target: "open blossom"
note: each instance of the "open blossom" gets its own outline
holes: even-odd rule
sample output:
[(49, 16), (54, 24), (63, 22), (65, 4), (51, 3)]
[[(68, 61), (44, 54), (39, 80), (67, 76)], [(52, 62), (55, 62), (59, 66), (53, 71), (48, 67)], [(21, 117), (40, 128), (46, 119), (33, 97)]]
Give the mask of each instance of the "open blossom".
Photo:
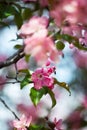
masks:
[(26, 126), (27, 127), (29, 127), (32, 120), (32, 119), (31, 115), (28, 119), (25, 115), (22, 115), (20, 119), (21, 120), (15, 120), (13, 121), (13, 125), (16, 129), (17, 127), (17, 130), (27, 130)]
[(54, 87), (54, 78), (50, 76), (54, 71), (55, 73), (55, 67), (53, 66), (48, 67), (48, 65), (45, 69), (45, 67), (43, 68), (39, 68), (34, 71), (36, 72), (33, 72), (31, 78), (34, 83), (34, 87), (38, 90), (45, 86), (51, 89)]
[(62, 121), (62, 119), (60, 119), (57, 121), (56, 117), (54, 120), (55, 127), (54, 130), (62, 130), (64, 129), (61, 129)]

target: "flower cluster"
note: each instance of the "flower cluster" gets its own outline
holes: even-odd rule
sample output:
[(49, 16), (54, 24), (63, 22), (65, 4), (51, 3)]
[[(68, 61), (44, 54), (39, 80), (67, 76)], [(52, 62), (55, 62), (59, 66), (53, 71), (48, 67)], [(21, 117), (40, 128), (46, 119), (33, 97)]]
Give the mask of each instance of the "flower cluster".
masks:
[(54, 87), (54, 78), (52, 77), (51, 76), (52, 73), (55, 73), (55, 66), (50, 66), (50, 62), (48, 61), (46, 65), (46, 67), (39, 68), (35, 70), (32, 74), (31, 78), (34, 83), (35, 90), (36, 88), (38, 90), (45, 86), (46, 87), (50, 88), (51, 89), (55, 88)]

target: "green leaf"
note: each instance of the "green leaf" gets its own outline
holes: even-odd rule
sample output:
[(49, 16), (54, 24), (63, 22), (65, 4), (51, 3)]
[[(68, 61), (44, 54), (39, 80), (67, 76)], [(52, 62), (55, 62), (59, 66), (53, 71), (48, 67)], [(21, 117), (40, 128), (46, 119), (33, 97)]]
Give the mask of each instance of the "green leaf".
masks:
[(13, 14), (15, 11), (14, 7), (11, 5), (7, 4), (7, 5), (4, 3), (0, 3), (0, 19), (3, 19), (8, 17), (9, 16), (13, 15)]
[(29, 62), (30, 55), (25, 55), (25, 61), (28, 62)]
[(20, 84), (20, 88), (22, 89), (27, 85), (30, 83), (30, 79), (27, 74), (23, 80), (22, 80)]
[(44, 87), (39, 90), (37, 90), (33, 87), (32, 89), (31, 87), (30, 96), (32, 101), (35, 106), (38, 104), (43, 95), (49, 94), (51, 98), (52, 102), (52, 108), (56, 105), (56, 101), (55, 96), (51, 89), (47, 88), (49, 87)]
[(23, 46), (19, 44), (18, 44), (13, 47), (16, 49), (21, 49)]
[(23, 20), (20, 12), (16, 12), (14, 16), (14, 20), (18, 28), (18, 29), (22, 26), (23, 22)]
[(83, 50), (87, 51), (87, 47), (83, 46), (79, 43), (79, 39), (77, 37), (66, 34), (58, 34), (57, 37), (58, 41), (60, 38), (60, 40), (64, 40), (68, 42), (70, 45), (72, 43), (74, 46), (81, 50)]
[(37, 106), (37, 105), (42, 97), (43, 95), (47, 93), (44, 88), (44, 87), (39, 90), (37, 90), (33, 87), (32, 89), (31, 87), (30, 93), (30, 97), (34, 105)]
[(72, 42), (73, 38), (73, 37), (67, 34), (62, 34), (62, 37), (65, 41)]
[(29, 19), (32, 15), (32, 10), (28, 8), (25, 8), (22, 14), (23, 20)]
[(65, 46), (65, 45), (62, 41), (58, 41), (56, 44), (56, 48), (59, 50), (63, 50)]
[(52, 108), (56, 105), (56, 101), (55, 96), (52, 90), (46, 87), (47, 91), (51, 98), (52, 102)]
[(58, 86), (65, 88), (69, 93), (71, 97), (71, 92), (67, 83), (63, 82), (59, 82), (55, 77), (54, 80), (54, 84), (60, 85)]
[(45, 130), (43, 126), (39, 125), (30, 125), (29, 130)]

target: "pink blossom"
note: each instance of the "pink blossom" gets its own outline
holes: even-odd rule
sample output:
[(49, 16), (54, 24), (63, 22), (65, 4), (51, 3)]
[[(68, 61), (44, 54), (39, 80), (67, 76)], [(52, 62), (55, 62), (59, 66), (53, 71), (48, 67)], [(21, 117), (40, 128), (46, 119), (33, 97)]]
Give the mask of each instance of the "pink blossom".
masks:
[(36, 72), (33, 72), (31, 78), (34, 83), (34, 87), (38, 90), (45, 86), (46, 87), (47, 87), (51, 89), (54, 87), (54, 78), (50, 76), (54, 71), (55, 73), (55, 67), (53, 66), (49, 67), (44, 68), (46, 67), (43, 68), (39, 68), (34, 71)]
[(13, 125), (16, 129), (17, 127), (17, 130), (27, 130), (26, 126), (27, 127), (29, 127), (32, 120), (32, 119), (31, 115), (28, 119), (25, 115), (22, 115), (20, 119), (21, 120), (15, 120), (13, 121)]
[(62, 119), (60, 119), (57, 121), (56, 117), (54, 120), (55, 127), (54, 130), (62, 130), (61, 127), (62, 123)]
[(23, 69), (27, 69), (28, 68), (28, 64), (24, 59), (23, 57), (22, 59), (20, 59), (17, 63), (17, 69), (19, 70)]
[(45, 37), (48, 33), (47, 29), (46, 28), (48, 24), (48, 20), (47, 17), (42, 16), (44, 17), (42, 17), (34, 16), (26, 23), (24, 23), (19, 31), (20, 36), (25, 37), (25, 38), (31, 36), (37, 37), (37, 36), (41, 37)]
[(75, 50), (74, 54), (74, 58), (76, 65), (80, 68), (87, 68), (87, 52), (78, 50)]
[[(78, 25), (76, 24), (81, 23), (85, 25), (86, 25), (87, 21), (87, 16), (86, 18), (87, 14), (87, 7), (86, 9), (87, 1), (85, 0), (62, 0), (62, 3), (61, 1), (55, 2), (53, 2), (52, 8), (50, 10), (50, 15), (53, 19), (54, 17), (54, 20), (57, 26), (62, 27), (60, 28), (64, 28), (68, 30), (70, 28), (71, 31), (71, 26), (74, 25)], [(67, 26), (65, 23), (65, 21), (68, 21), (69, 25)]]
[[(43, 103), (41, 101), (36, 107), (32, 105), (18, 104), (17, 106), (17, 110), (20, 112), (24, 113), (26, 116), (31, 115), (32, 117), (32, 122), (35, 122), (37, 120), (38, 116), (41, 116), (39, 114), (41, 113), (39, 113), (42, 107)], [(23, 99), (24, 101), (24, 98)]]
[(58, 52), (56, 48), (52, 39), (53, 38), (51, 38), (47, 36), (48, 32), (47, 28), (48, 24), (48, 20), (47, 18), (43, 16), (44, 17), (41, 17), (35, 16), (31, 18), (27, 23), (23, 24), (19, 32), (20, 32), (20, 36), (24, 38), (24, 42), (25, 46), (24, 50), (25, 54), (29, 54), (34, 57), (38, 64), (38, 65), (42, 65), (48, 58), (48, 57), (55, 61), (58, 60)]
[(39, 65), (43, 64), (48, 58), (48, 56), (51, 60), (56, 61), (58, 60), (58, 54), (59, 54), (54, 44), (52, 39), (49, 37), (42, 38), (40, 37), (34, 38), (30, 37), (32, 38), (28, 38), (24, 40), (25, 45), (26, 45), (24, 50), (25, 54), (31, 54), (31, 56), (33, 56), (35, 58)]

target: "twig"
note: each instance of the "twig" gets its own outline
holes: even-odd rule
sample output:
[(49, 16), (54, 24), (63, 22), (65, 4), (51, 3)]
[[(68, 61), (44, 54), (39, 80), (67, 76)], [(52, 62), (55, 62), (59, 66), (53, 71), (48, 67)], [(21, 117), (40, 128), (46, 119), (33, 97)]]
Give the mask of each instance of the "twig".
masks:
[(21, 49), (10, 57), (5, 61), (4, 62), (0, 62), (0, 69), (8, 66), (13, 64), (17, 63), (17, 61), (25, 56), (24, 51), (23, 52), (24, 48)]
[(14, 116), (16, 118), (19, 120), (18, 116), (15, 114), (15, 112), (10, 109), (10, 108), (0, 96), (0, 100), (4, 105)]
[(10, 84), (13, 83), (11, 84), (20, 83), (20, 81), (16, 81), (10, 82), (11, 81), (7, 82), (0, 83), (0, 85), (9, 84)]

